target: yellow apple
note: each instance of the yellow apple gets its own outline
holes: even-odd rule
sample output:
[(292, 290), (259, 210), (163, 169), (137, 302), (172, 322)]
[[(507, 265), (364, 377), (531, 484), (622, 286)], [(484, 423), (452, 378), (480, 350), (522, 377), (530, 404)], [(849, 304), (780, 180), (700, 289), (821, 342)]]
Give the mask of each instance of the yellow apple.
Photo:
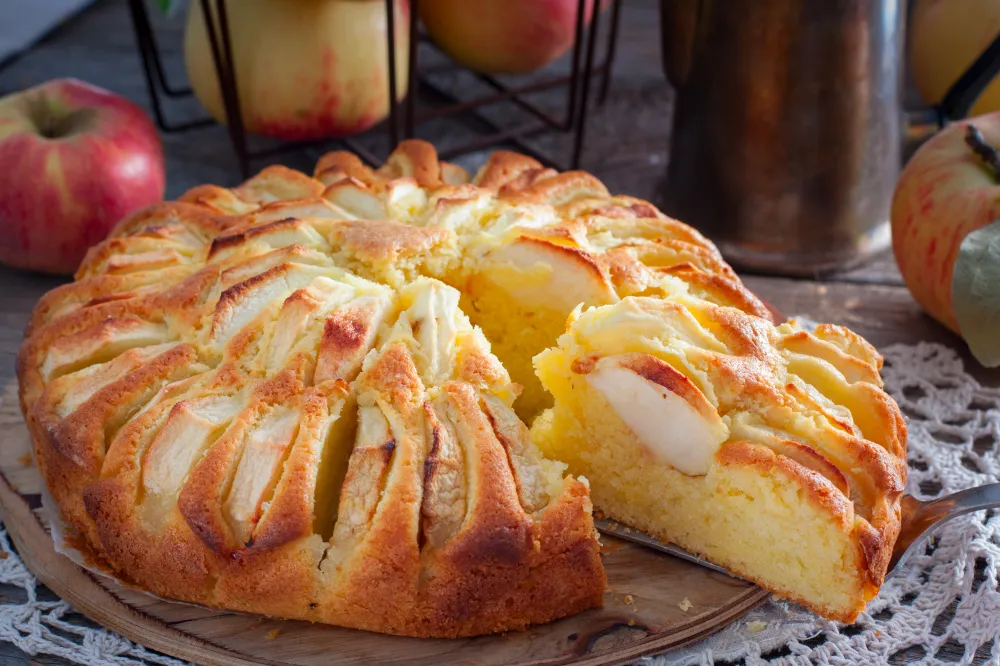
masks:
[[(574, 42), (579, 1), (573, 0), (421, 0), (419, 7), (420, 18), (436, 44), (457, 61), (473, 70), (486, 73), (511, 74), (525, 73), (541, 68), (567, 51)], [(584, 17), (589, 21), (593, 8), (593, 0), (586, 0)]]
[[(377, 0), (225, 0), (237, 85), (244, 126), (250, 132), (290, 140), (300, 140), (344, 136), (362, 132), (382, 120), (389, 110), (386, 2)], [(195, 95), (217, 121), (224, 123), (226, 118), (201, 3), (193, 0), (189, 7), (184, 47), (187, 70)], [(407, 0), (396, 0), (396, 32), (397, 99), (405, 96), (409, 12)]]
[[(914, 82), (922, 97), (929, 104), (939, 103), (951, 87), (1000, 32), (1000, 0), (918, 0), (914, 7), (909, 26), (909, 60)], [(1000, 78), (996, 78), (988, 85), (970, 111), (970, 116), (1000, 110)]]

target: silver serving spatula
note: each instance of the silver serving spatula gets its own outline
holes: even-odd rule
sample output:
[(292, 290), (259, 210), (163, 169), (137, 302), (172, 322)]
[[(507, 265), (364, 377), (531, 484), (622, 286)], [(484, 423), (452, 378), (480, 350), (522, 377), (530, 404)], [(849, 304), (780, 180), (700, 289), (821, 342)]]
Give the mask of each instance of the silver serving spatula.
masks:
[[(909, 495), (904, 495), (901, 502), (901, 529), (893, 550), (886, 579), (899, 571), (909, 557), (919, 549), (922, 539), (932, 528), (955, 517), (976, 511), (1000, 507), (1000, 483), (993, 483), (960, 491), (934, 500), (920, 501)], [(664, 543), (644, 533), (609, 519), (595, 519), (595, 526), (602, 533), (657, 550), (717, 572), (734, 576), (725, 569), (671, 543)]]

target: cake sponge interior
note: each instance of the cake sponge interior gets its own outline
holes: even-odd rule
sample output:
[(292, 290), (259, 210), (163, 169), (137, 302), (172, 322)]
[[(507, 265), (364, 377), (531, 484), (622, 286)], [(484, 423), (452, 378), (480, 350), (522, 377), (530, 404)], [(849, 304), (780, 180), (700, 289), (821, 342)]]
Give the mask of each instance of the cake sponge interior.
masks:
[[(833, 386), (811, 385), (789, 370), (791, 357), (804, 356), (802, 345), (787, 340), (806, 340), (815, 354), (827, 354), (824, 370), (845, 379), (834, 363), (853, 368), (852, 358), (833, 344), (789, 324), (778, 327), (735, 311), (684, 298), (668, 303), (658, 299), (626, 298), (618, 304), (594, 308), (575, 315), (559, 344), (534, 357), (536, 372), (555, 403), (533, 422), (532, 437), (545, 455), (567, 462), (572, 473), (588, 477), (595, 506), (604, 515), (689, 550), (825, 616), (850, 623), (876, 592), (895, 533), (901, 480), (890, 450), (894, 436), (887, 436), (885, 446), (864, 439), (850, 411), (835, 404), (823, 394), (838, 392)], [(889, 410), (879, 424), (889, 434), (897, 426)], [(872, 477), (890, 480), (887, 488), (872, 483)]]

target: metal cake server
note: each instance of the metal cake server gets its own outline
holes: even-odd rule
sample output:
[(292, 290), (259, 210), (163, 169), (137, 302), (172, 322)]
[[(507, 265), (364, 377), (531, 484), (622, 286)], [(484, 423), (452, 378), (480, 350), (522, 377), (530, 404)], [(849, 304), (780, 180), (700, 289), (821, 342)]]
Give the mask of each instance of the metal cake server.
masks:
[[(928, 501), (921, 501), (909, 495), (904, 495), (901, 502), (901, 529), (895, 544), (886, 577), (888, 579), (900, 570), (910, 556), (921, 548), (923, 539), (933, 528), (955, 517), (980, 510), (1000, 508), (1000, 483), (992, 483), (964, 490)], [(727, 570), (671, 543), (664, 543), (644, 533), (609, 519), (595, 519), (596, 528), (602, 533), (660, 551), (717, 572), (732, 576)]]

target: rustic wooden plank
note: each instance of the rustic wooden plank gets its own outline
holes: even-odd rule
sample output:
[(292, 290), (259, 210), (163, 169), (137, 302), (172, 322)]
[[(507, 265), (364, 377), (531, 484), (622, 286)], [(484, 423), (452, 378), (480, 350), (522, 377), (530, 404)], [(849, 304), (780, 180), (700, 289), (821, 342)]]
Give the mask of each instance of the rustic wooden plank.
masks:
[(905, 285), (891, 250), (887, 250), (867, 259), (860, 264), (823, 277), (824, 281), (849, 282), (864, 284), (890, 284), (900, 286)]

